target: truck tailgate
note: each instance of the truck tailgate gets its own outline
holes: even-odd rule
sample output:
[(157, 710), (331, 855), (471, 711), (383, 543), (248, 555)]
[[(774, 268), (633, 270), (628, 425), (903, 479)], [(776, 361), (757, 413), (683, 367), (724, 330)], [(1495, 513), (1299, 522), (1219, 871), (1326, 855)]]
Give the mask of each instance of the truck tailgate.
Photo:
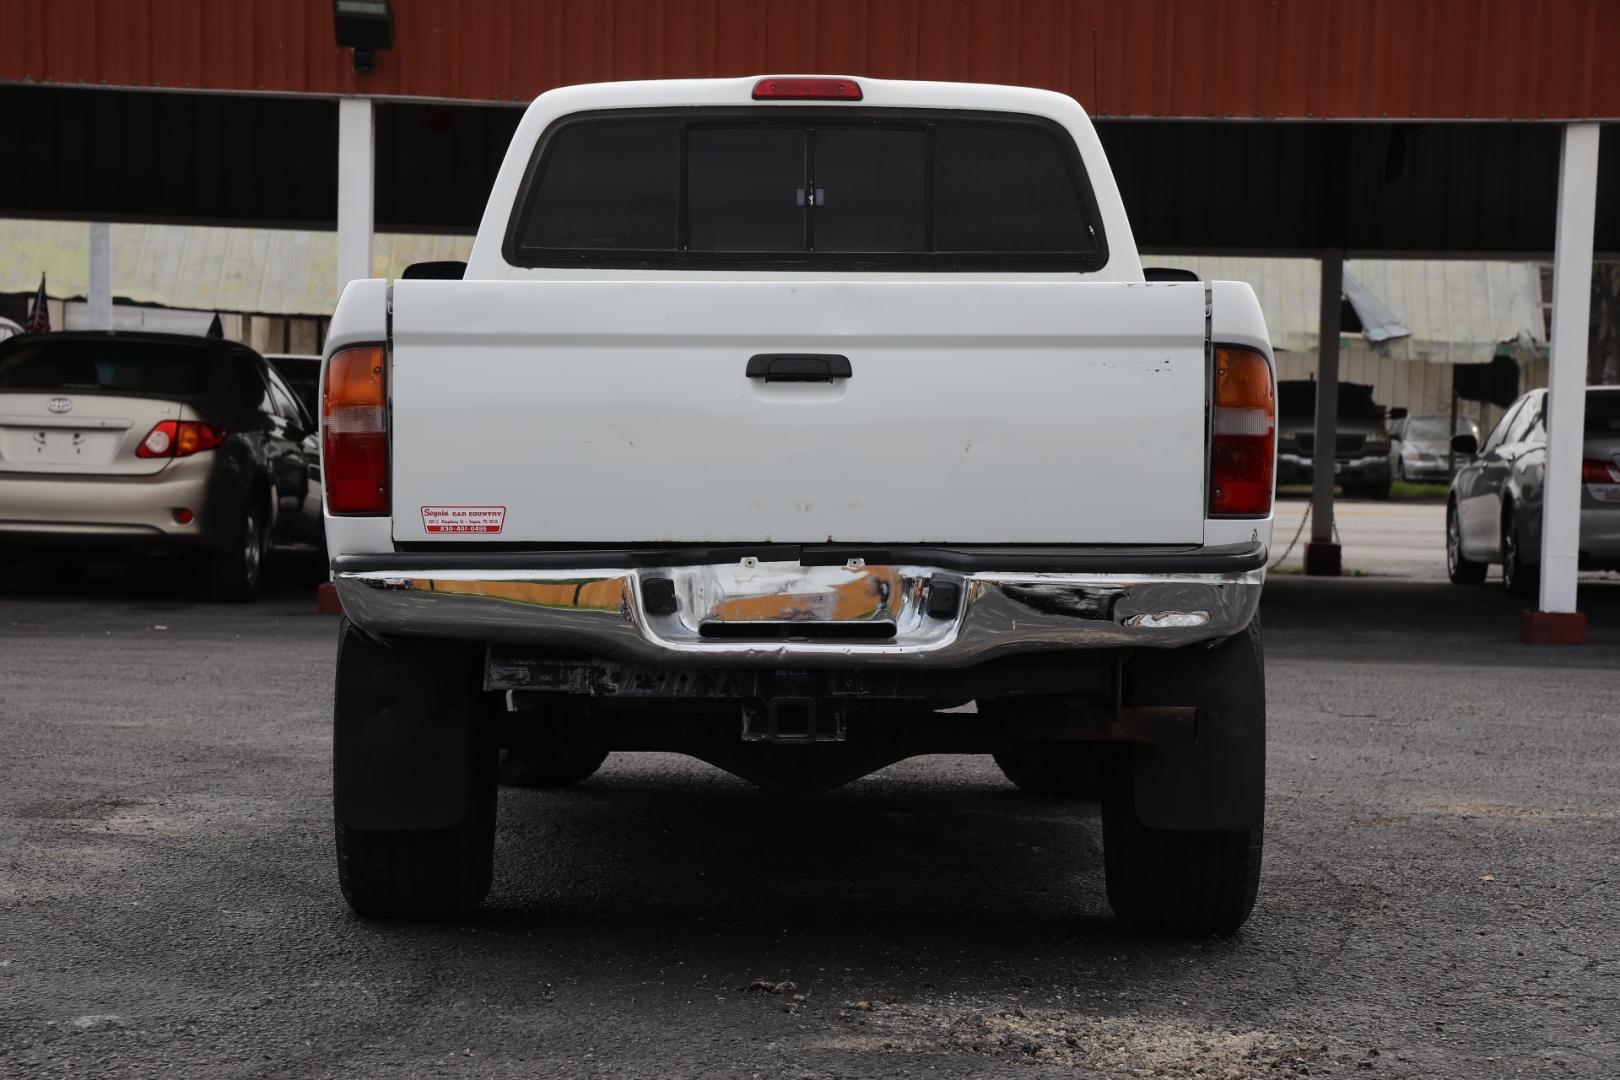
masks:
[[(1200, 283), (1125, 284), (1070, 281), (734, 281), (718, 275), (705, 281), (400, 281), (394, 287), (392, 337), (393, 536), (401, 541), (581, 543), (874, 542), (872, 543), (1200, 543), (1204, 510), (1206, 367), (1204, 286)], [(847, 357), (850, 377), (830, 382), (767, 381), (747, 374), (751, 357), (802, 354)]]

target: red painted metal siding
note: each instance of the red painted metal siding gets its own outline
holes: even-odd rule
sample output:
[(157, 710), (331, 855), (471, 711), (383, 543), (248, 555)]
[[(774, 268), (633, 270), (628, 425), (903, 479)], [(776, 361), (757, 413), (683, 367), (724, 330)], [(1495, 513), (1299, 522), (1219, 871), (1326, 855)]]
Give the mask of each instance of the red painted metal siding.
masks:
[(1076, 97), (1096, 115), (1138, 117), (1620, 119), (1620, 0), (699, 0), (395, 0), (396, 44), (369, 76), (352, 73), (347, 52), (334, 47), (330, 0), (0, 0), (0, 81), (214, 90), (524, 101), (555, 85), (614, 79), (813, 72), (1014, 83), (1059, 89)]

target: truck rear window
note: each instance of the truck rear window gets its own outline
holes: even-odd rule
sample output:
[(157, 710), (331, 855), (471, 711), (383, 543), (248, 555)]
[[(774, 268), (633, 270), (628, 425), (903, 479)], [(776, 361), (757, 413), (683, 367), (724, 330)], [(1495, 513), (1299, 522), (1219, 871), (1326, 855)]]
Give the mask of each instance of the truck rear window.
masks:
[(1025, 117), (841, 110), (831, 115), (772, 110), (768, 113), (686, 110), (681, 116), (592, 115), (564, 119), (543, 135), (508, 232), (507, 259), (519, 266), (743, 265), (807, 269), (850, 265), (1081, 270), (1100, 268), (1107, 256), (1089, 185), (1072, 141), (1062, 127)]
[(0, 391), (66, 392), (191, 398), (207, 391), (212, 366), (209, 348), (180, 345), (44, 339), (14, 339), (0, 350)]

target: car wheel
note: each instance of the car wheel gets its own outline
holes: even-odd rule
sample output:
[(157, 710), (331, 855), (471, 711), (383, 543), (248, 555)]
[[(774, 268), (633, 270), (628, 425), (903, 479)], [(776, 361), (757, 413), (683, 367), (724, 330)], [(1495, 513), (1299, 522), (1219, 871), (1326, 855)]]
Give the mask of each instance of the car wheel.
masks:
[(66, 591), (77, 587), (83, 583), (87, 574), (88, 564), (85, 559), (63, 558), (47, 558), (40, 563), (39, 568), (40, 576), (48, 588), (58, 591)]
[(209, 565), (209, 585), (212, 598), (222, 602), (249, 602), (258, 596), (266, 541), (265, 530), (256, 508), (249, 506), (230, 544), (225, 549), (212, 554)]
[[(1164, 828), (1147, 823), (1139, 808), (1139, 795), (1174, 797), (1174, 792), (1138, 788), (1142, 785), (1215, 787), (1224, 806), (1263, 804), (1265, 707), (1263, 665), (1258, 624), (1211, 649), (1192, 647), (1150, 660), (1150, 681), (1137, 681), (1137, 696), (1196, 698), (1201, 727), (1198, 745), (1179, 750), (1200, 763), (1191, 775), (1175, 766), (1177, 750), (1167, 758), (1136, 760), (1158, 748), (1117, 747), (1105, 772), (1102, 811), (1106, 892), (1115, 914), (1132, 929), (1155, 933), (1187, 935), (1225, 934), (1235, 931), (1246, 921), (1256, 900), (1262, 860), (1263, 826), (1259, 812), (1233, 820), (1254, 822), (1243, 828)], [(1240, 744), (1249, 748), (1229, 757), (1222, 752)]]
[(1508, 595), (1516, 597), (1529, 597), (1536, 593), (1538, 586), (1536, 568), (1525, 560), (1522, 549), (1522, 544), (1516, 509), (1510, 508), (1503, 520), (1501, 545), (1503, 562), (1503, 586)]
[(464, 652), (445, 644), (421, 642), (384, 643), (368, 638), (344, 619), (340, 626), (334, 712), (333, 792), (338, 876), (343, 895), (354, 913), (369, 918), (445, 918), (468, 914), (480, 904), (492, 885), (497, 796), (495, 748), (473, 705), (476, 670)]
[(1455, 503), (1450, 503), (1447, 508), (1446, 527), (1446, 555), (1448, 578), (1454, 584), (1479, 585), (1485, 580), (1487, 565), (1467, 559), (1463, 554), (1460, 521)]

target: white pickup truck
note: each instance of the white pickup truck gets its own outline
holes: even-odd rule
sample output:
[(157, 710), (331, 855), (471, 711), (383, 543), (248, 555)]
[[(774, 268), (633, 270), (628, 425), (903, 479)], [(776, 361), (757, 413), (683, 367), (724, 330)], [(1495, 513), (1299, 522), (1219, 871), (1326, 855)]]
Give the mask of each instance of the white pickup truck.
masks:
[(322, 413), (331, 573), (345, 612), (335, 688), (335, 803), (341, 887), (361, 915), (440, 916), (475, 908), (491, 885), (497, 783), (558, 786), (584, 780), (614, 751), (683, 751), (768, 788), (825, 790), (917, 753), (989, 753), (1018, 787), (1045, 796), (1101, 797), (1108, 899), (1128, 924), (1164, 932), (1229, 932), (1254, 904), (1260, 864), (1264, 769), (1264, 688), (1257, 609), (1272, 529), (1276, 379), (1263, 316), (1248, 285), (1143, 270), (1107, 160), (1088, 117), (1070, 97), (1022, 88), (818, 76), (569, 86), (538, 97), (516, 130), (464, 270), (349, 284), (334, 314), (324, 360)]

